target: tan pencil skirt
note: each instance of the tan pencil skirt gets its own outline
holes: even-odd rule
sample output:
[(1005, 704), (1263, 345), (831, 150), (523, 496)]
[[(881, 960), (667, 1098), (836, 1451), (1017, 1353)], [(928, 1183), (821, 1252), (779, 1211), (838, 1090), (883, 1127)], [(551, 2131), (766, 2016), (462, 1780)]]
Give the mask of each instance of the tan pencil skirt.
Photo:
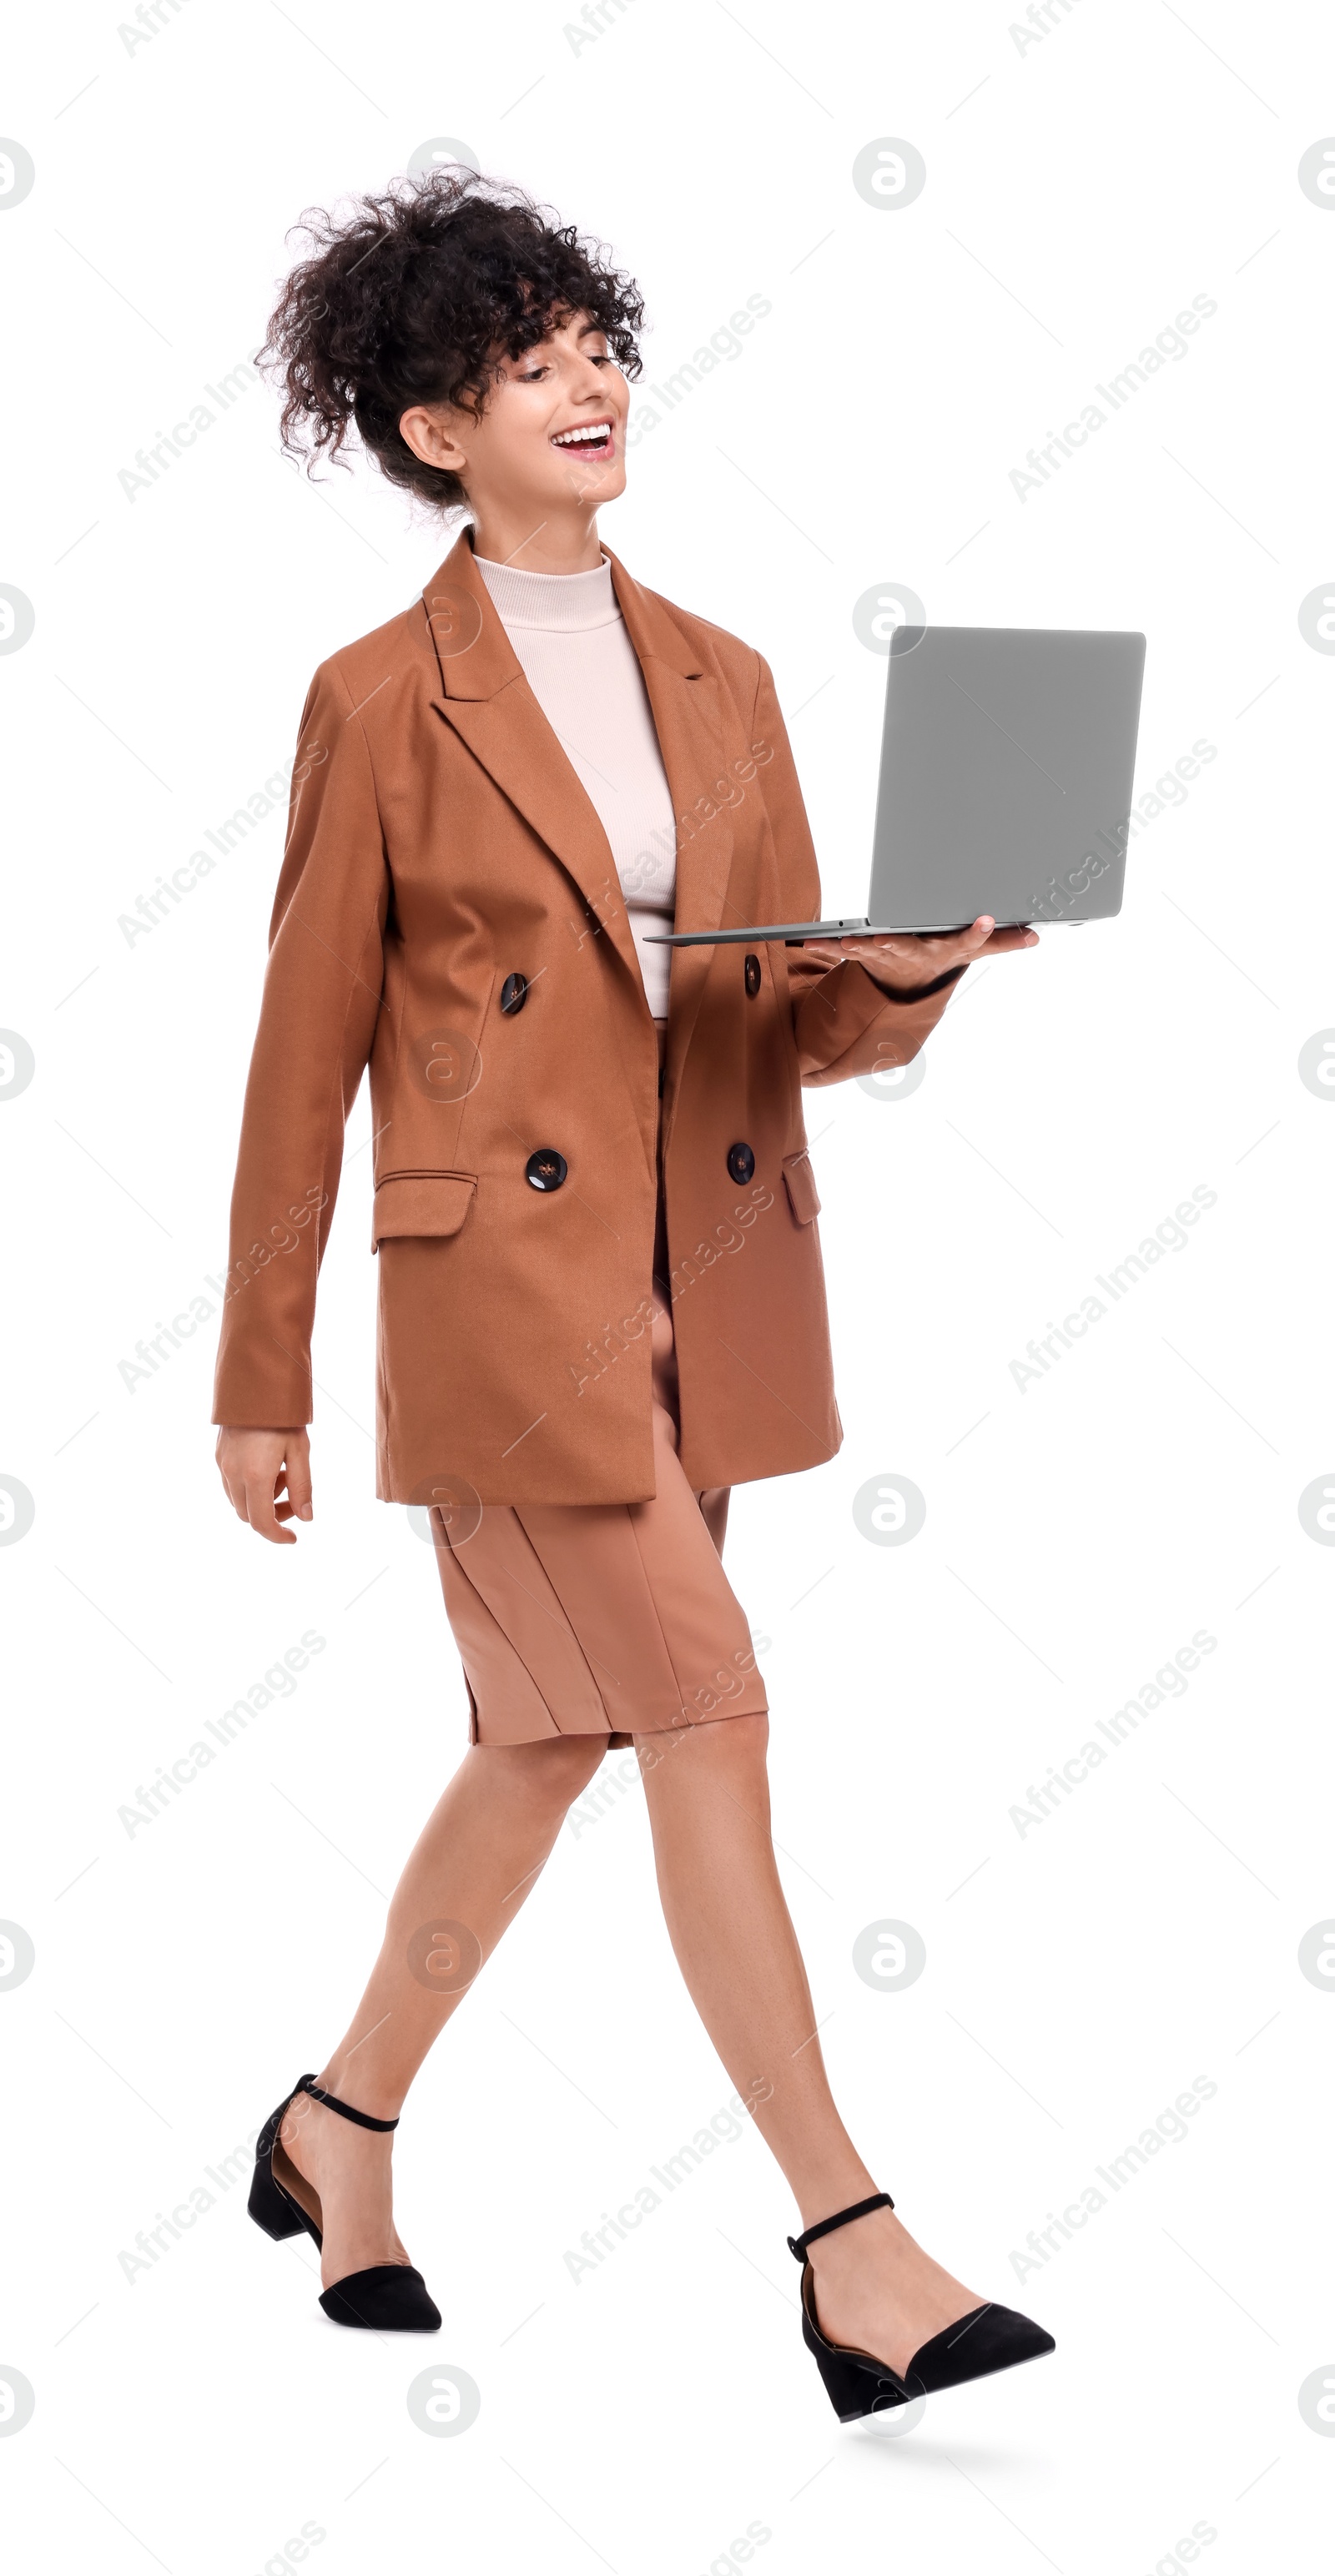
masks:
[[(609, 1745), (729, 1715), (766, 1712), (767, 1700), (746, 1621), (721, 1564), (730, 1489), (692, 1490), (680, 1465), (677, 1370), (667, 1271), (661, 1171), (652, 1332), (652, 1418), (657, 1492), (650, 1501), (612, 1505), (489, 1505), (468, 1538), (456, 1544), (440, 1511), (430, 1513), (446, 1609), (461, 1656), (472, 1705), (471, 1740), (482, 1745), (519, 1743), (572, 1733), (607, 1737)], [(661, 1061), (667, 1025), (657, 1024)]]

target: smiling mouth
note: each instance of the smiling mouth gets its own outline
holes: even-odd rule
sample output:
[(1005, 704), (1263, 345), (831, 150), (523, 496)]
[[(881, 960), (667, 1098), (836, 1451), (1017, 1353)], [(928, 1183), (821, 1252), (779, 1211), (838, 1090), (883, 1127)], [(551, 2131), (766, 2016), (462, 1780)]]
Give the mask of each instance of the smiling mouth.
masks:
[(611, 420), (582, 425), (554, 436), (549, 442), (560, 451), (605, 461), (614, 454), (614, 429)]

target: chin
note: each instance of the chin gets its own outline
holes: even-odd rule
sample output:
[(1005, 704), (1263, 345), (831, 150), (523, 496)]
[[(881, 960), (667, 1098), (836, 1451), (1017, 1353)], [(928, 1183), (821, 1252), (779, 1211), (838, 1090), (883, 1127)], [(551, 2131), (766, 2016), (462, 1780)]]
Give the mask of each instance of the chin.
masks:
[(607, 463), (591, 464), (576, 473), (568, 469), (560, 469), (559, 491), (564, 501), (573, 491), (578, 498), (594, 509), (621, 496), (626, 487), (626, 469), (623, 456), (618, 455)]

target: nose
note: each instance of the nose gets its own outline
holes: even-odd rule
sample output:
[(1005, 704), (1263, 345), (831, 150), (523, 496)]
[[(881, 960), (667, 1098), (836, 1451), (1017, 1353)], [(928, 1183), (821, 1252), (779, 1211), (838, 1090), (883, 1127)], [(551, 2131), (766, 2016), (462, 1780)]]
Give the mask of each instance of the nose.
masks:
[(579, 352), (573, 390), (577, 399), (584, 400), (592, 398), (602, 401), (608, 389), (607, 382), (610, 369), (598, 365), (583, 352)]

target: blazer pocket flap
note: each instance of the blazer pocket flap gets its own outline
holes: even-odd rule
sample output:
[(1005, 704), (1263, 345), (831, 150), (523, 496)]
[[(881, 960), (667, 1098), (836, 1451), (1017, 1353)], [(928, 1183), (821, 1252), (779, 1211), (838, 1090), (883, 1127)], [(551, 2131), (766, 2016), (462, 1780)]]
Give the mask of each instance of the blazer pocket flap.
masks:
[(818, 1215), (821, 1205), (808, 1149), (804, 1148), (798, 1153), (784, 1157), (782, 1167), (785, 1184), (794, 1216), (802, 1223), (808, 1223)]
[(476, 1186), (475, 1174), (419, 1172), (391, 1175), (382, 1180), (375, 1190), (371, 1249), (374, 1253), (382, 1239), (401, 1237), (447, 1237), (456, 1234), (464, 1224), (472, 1204)]

